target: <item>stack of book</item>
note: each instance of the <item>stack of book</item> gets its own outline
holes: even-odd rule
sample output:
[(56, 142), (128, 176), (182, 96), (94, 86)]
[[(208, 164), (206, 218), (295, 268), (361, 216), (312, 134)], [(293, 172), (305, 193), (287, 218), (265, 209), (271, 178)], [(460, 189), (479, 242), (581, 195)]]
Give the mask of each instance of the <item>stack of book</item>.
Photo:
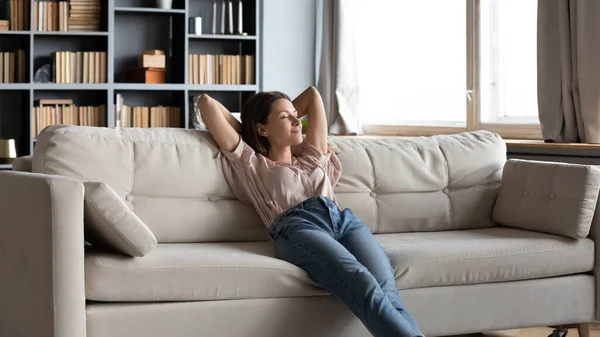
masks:
[(99, 0), (70, 0), (68, 27), (68, 31), (100, 31), (101, 15), (101, 6)]
[(106, 110), (105, 105), (93, 106), (81, 106), (75, 105), (71, 99), (41, 99), (34, 102), (33, 111), (32, 134), (36, 137), (45, 128), (50, 125), (60, 124), (86, 126), (106, 126)]
[(240, 84), (255, 84), (254, 71), (254, 55), (225, 55), (219, 54), (215, 55), (207, 54), (190, 54), (188, 57), (188, 83), (193, 84), (227, 84), (231, 85)]
[(60, 51), (52, 53), (53, 77), (53, 82), (58, 83), (107, 83), (107, 53), (102, 51), (86, 51), (82, 52)]
[[(99, 0), (73, 0), (67, 1), (45, 0), (34, 0), (33, 7), (33, 31), (99, 31), (101, 20), (101, 6)], [(9, 0), (12, 1), (25, 1), (29, 4), (29, 0)]]
[(26, 70), (27, 66), (26, 62), (25, 51), (20, 49), (15, 52), (0, 52), (0, 83), (22, 83), (26, 82)]

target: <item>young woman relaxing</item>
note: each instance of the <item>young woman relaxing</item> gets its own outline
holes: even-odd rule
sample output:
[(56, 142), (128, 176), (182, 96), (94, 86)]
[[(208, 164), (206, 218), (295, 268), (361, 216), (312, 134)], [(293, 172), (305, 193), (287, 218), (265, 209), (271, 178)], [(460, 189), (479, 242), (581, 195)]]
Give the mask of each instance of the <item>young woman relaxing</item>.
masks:
[[(367, 226), (363, 223), (347, 208), (342, 210), (338, 207), (334, 193), (334, 188), (339, 179), (342, 168), (340, 162), (329, 146), (327, 123), (323, 102), (317, 90), (311, 86), (293, 100), (281, 92), (263, 92), (255, 94), (245, 104), (241, 113), (241, 124), (218, 102), (207, 95), (202, 95), (197, 102), (204, 122), (224, 155), (223, 164), (224, 173), (231, 188), (240, 201), (254, 207), (274, 241), (278, 257), (305, 270), (314, 281), (348, 306), (374, 336), (389, 337), (408, 337), (423, 336), (418, 326), (406, 309), (397, 289), (390, 260)], [(306, 139), (304, 141), (300, 118), (307, 115)]]

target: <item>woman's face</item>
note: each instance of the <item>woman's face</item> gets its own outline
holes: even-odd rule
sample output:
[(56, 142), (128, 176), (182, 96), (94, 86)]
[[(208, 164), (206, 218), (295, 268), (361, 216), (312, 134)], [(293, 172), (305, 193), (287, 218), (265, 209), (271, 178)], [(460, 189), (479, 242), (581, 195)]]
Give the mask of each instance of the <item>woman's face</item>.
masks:
[(265, 125), (259, 124), (258, 126), (260, 135), (266, 137), (272, 147), (277, 147), (292, 146), (300, 144), (303, 140), (302, 131), (302, 126), (300, 120), (296, 117), (297, 113), (292, 103), (286, 99), (280, 99), (273, 103), (267, 121)]

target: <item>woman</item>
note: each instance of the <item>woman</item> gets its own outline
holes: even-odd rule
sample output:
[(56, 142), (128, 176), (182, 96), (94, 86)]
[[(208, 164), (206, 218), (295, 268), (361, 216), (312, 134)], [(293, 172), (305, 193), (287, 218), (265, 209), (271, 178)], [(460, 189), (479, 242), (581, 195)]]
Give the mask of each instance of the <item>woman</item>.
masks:
[[(241, 111), (241, 125), (219, 102), (203, 94), (198, 100), (201, 117), (224, 155), (223, 168), (227, 180), (236, 195), (241, 201), (254, 207), (273, 239), (279, 257), (302, 268), (319, 285), (346, 304), (374, 336), (388, 337), (393, 336), (409, 337), (423, 336), (417, 325), (405, 308), (395, 284), (392, 266), (388, 257), (368, 228), (348, 209), (340, 210), (335, 199), (334, 188), (339, 179), (342, 167), (338, 159), (329, 147), (327, 125), (323, 102), (317, 90), (311, 86), (292, 101), (287, 95), (279, 92), (262, 92), (251, 97)], [(307, 115), (306, 139), (303, 141), (302, 128), (299, 118)]]

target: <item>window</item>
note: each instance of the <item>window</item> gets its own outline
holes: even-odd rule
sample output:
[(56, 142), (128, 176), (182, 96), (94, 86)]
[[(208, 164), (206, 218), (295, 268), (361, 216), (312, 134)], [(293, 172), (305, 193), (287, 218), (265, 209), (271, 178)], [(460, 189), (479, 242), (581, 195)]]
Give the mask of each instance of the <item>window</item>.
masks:
[(487, 123), (509, 123), (518, 124), (527, 123), (534, 124), (538, 123), (537, 96), (537, 1), (527, 0), (483, 0), (480, 4), (480, 63), (481, 121)]
[(359, 105), (361, 120), (366, 132), (386, 130), (395, 134), (423, 134), (482, 129), (492, 130), (507, 136), (518, 136), (524, 138), (540, 138), (537, 110), (537, 42), (537, 0), (397, 0), (379, 2), (357, 1), (356, 42), (359, 88)]

